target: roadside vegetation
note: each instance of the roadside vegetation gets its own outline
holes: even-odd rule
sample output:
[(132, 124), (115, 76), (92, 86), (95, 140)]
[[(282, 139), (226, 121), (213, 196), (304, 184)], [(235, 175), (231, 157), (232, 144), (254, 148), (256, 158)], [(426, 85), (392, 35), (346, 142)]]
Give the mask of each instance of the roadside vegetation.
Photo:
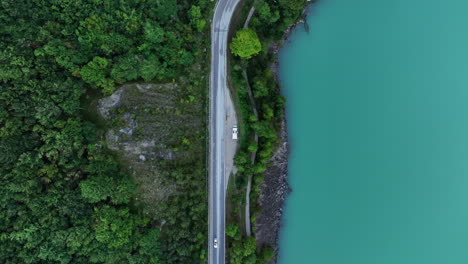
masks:
[[(231, 61), (231, 79), (236, 96), (236, 100), (241, 116), (242, 123), (240, 124), (241, 134), (240, 149), (235, 158), (235, 162), (238, 172), (233, 179), (229, 189), (230, 213), (226, 230), (228, 241), (228, 259), (230, 264), (267, 263), (274, 258), (274, 252), (271, 245), (256, 245), (254, 224), (256, 216), (260, 209), (257, 202), (260, 192), (260, 187), (268, 162), (278, 145), (278, 134), (282, 124), (285, 102), (275, 78), (276, 73), (272, 71), (272, 65), (275, 61), (277, 48), (281, 45), (286, 29), (299, 20), (306, 1), (302, 0), (284, 0), (274, 1), (253, 0), (245, 2), (237, 26), (237, 30), (230, 47), (233, 54)], [(245, 215), (244, 209), (249, 181), (251, 181), (250, 206), (250, 221), (252, 225), (252, 236), (248, 235), (244, 219)], [(251, 6), (255, 7), (255, 12), (247, 28), (242, 28)]]
[(232, 40), (230, 47), (232, 53), (240, 57), (248, 59), (257, 54), (261, 51), (261, 44), (256, 33), (251, 29), (245, 28), (247, 29), (242, 29), (237, 31), (235, 36)]
[[(0, 181), (0, 262), (8, 264), (25, 263), (206, 263), (207, 217), (205, 155), (205, 127), (207, 56), (209, 48), (209, 26), (207, 20), (211, 15), (212, 3), (208, 1), (143, 0), (117, 1), (91, 0), (20, 0), (0, 2)], [(96, 114), (96, 99), (110, 95), (127, 84), (152, 84), (156, 92), (168, 96), (171, 103), (157, 101), (154, 96), (145, 101), (136, 93), (126, 97), (126, 102), (112, 109), (108, 119), (103, 119)], [(172, 157), (151, 155), (161, 149), (156, 148), (147, 153), (135, 153), (137, 158), (123, 155), (119, 150), (123, 143), (140, 142), (152, 133), (161, 135), (166, 153), (174, 153)], [(106, 138), (112, 128), (120, 137), (113, 150)], [(131, 136), (119, 131), (128, 127), (133, 119), (137, 124)], [(145, 166), (154, 166), (159, 185), (154, 183)], [(165, 121), (191, 119), (188, 128)], [(156, 84), (170, 84), (172, 90), (164, 90)], [(153, 127), (148, 126), (155, 119), (158, 123)]]

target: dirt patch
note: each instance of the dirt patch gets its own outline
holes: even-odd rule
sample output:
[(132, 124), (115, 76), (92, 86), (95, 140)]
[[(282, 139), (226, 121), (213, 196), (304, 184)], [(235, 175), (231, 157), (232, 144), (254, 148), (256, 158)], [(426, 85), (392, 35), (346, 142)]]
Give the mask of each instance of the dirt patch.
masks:
[(196, 103), (197, 96), (189, 94), (190, 89), (181, 89), (177, 83), (154, 84), (148, 83), (125, 84), (110, 96), (99, 100), (97, 108), (99, 114), (105, 120), (107, 129), (105, 136), (107, 147), (117, 153), (124, 167), (123, 169), (132, 176), (137, 184), (137, 195), (135, 199), (135, 205), (143, 207), (144, 213), (158, 216), (164, 208), (159, 207), (170, 195), (177, 195), (178, 185), (170, 180), (173, 172), (165, 167), (170, 163), (177, 163), (184, 164), (189, 157), (201, 146), (195, 146), (197, 137), (202, 136), (199, 131), (204, 127), (203, 118), (203, 104)]

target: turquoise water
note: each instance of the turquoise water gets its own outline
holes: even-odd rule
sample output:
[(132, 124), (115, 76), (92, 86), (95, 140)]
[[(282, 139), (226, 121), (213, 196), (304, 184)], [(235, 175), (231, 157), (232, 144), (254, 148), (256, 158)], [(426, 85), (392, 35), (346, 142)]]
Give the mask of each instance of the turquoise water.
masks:
[(305, 33), (302, 27), (294, 33), (280, 55), (280, 74), (284, 93), (288, 100), (287, 113), (291, 150), (289, 175), (293, 193), (288, 197), (281, 236), (279, 264), (468, 264), (468, 0), (352, 0), (321, 0), (312, 9), (309, 17), (310, 33)]

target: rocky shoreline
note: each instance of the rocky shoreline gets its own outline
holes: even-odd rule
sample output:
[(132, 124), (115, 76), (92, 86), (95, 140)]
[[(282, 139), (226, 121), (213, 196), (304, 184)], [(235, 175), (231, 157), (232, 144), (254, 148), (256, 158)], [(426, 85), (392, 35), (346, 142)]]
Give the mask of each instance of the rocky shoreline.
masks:
[[(266, 170), (264, 180), (260, 188), (260, 195), (258, 200), (261, 210), (255, 223), (256, 237), (257, 243), (260, 247), (267, 246), (272, 247), (275, 253), (275, 257), (268, 264), (276, 264), (279, 250), (279, 232), (283, 222), (283, 210), (285, 201), (289, 193), (292, 191), (288, 183), (288, 168), (289, 146), (286, 121), (286, 117), (283, 115), (280, 133), (278, 148), (269, 162), (271, 164)], [(292, 31), (298, 26), (302, 24), (307, 32), (309, 28), (306, 21), (306, 17), (308, 13), (308, 7), (316, 1), (312, 1), (304, 7), (301, 19), (286, 29), (282, 41), (274, 43), (270, 46), (270, 52), (277, 55), (284, 44), (288, 39)], [(279, 63), (277, 58), (270, 68), (274, 74), (276, 83), (279, 81), (278, 74)]]
[(260, 247), (265, 246), (271, 246), (275, 252), (275, 258), (269, 263), (276, 263), (279, 247), (278, 245), (279, 233), (282, 223), (283, 208), (286, 197), (291, 191), (287, 181), (287, 177), (289, 148), (287, 137), (287, 129), (285, 117), (283, 118), (280, 136), (280, 143), (278, 148), (270, 160), (271, 164), (266, 170), (264, 180), (260, 188), (260, 194), (258, 202), (260, 205), (261, 211), (257, 218), (255, 225), (257, 243)]

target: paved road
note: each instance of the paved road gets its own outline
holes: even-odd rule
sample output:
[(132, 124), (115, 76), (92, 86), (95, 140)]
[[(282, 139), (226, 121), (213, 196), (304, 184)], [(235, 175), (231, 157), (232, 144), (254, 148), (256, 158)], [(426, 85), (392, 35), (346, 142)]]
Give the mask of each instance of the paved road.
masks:
[[(216, 5), (212, 23), (212, 50), (210, 86), (210, 114), (209, 121), (210, 139), (209, 150), (210, 154), (209, 159), (209, 239), (208, 244), (209, 248), (208, 263), (213, 264), (225, 264), (225, 188), (226, 184), (225, 179), (225, 158), (224, 153), (225, 139), (224, 135), (225, 125), (225, 94), (227, 91), (227, 84), (226, 80), (227, 72), (226, 64), (228, 44), (228, 31), (232, 15), (239, 0), (219, 0)], [(214, 249), (214, 239), (218, 240), (218, 247)]]
[(225, 179), (226, 187), (227, 189), (230, 176), (235, 175), (238, 169), (234, 166), (234, 158), (237, 151), (238, 145), (238, 140), (232, 139), (232, 129), (234, 125), (238, 124), (235, 106), (230, 92), (226, 89), (225, 96), (225, 117), (226, 115), (225, 121), (224, 138), (226, 139), (225, 144)]

